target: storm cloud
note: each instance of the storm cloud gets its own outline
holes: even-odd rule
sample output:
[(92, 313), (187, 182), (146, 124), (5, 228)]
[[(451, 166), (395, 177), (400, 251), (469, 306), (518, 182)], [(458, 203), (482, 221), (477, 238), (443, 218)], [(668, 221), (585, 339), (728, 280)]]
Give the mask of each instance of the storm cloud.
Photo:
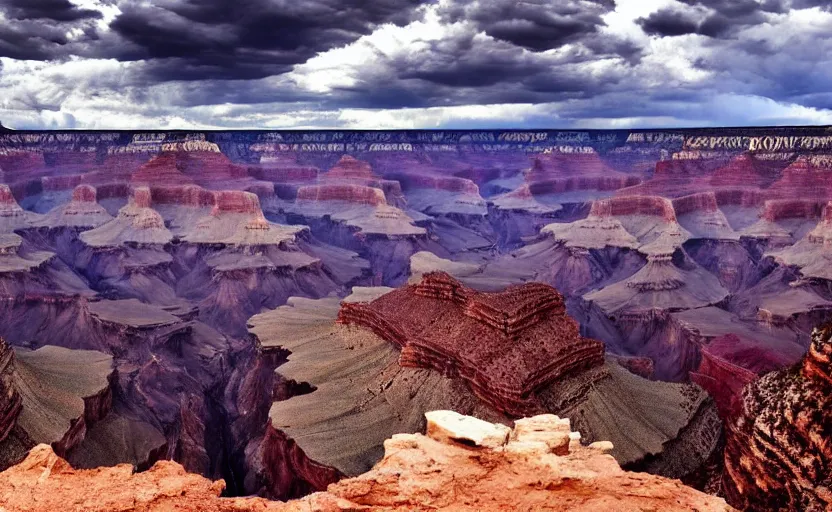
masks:
[(815, 0), (413, 0), (238, 0), (0, 0), (0, 119), (10, 126), (147, 127), (418, 127), (490, 125), (587, 126), (753, 124), (774, 119), (816, 123), (830, 119), (832, 74), (832, 15), (828, 3)]

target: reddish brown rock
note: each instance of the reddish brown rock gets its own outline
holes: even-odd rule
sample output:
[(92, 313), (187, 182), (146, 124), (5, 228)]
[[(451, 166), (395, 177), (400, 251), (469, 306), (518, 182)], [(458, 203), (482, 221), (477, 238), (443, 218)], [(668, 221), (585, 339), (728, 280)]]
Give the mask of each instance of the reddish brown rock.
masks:
[(690, 372), (691, 381), (699, 385), (711, 395), (717, 405), (721, 419), (730, 418), (736, 413), (740, 406), (743, 387), (757, 378), (757, 374), (724, 358), (717, 351), (723, 343), (741, 343), (740, 338), (732, 334), (711, 341), (714, 347), (708, 346), (702, 348), (701, 353), (702, 359), (696, 372)]
[(832, 507), (832, 489), (829, 484), (832, 471), (832, 444), (829, 433), (832, 428), (832, 324), (825, 324), (813, 332), (809, 350), (801, 362), (790, 368), (767, 374), (745, 389), (737, 417), (727, 425), (723, 484), (728, 501), (740, 509), (753, 511), (790, 510), (817, 512), (828, 510)]
[(325, 179), (378, 179), (378, 176), (375, 175), (370, 164), (366, 162), (357, 159), (349, 155), (344, 155), (325, 175)]
[(158, 204), (170, 204), (195, 207), (205, 207), (214, 206), (216, 203), (215, 193), (197, 185), (184, 185), (186, 186), (166, 187), (151, 187), (152, 202)]
[(463, 377), (477, 395), (500, 411), (519, 416), (541, 408), (534, 401), (533, 392), (569, 374), (603, 365), (604, 344), (580, 336), (577, 323), (566, 315), (563, 299), (551, 286), (535, 283), (509, 287), (500, 293), (481, 293), (466, 287), (443, 271), (425, 274), (420, 283), (400, 288), (369, 303), (344, 303), (338, 317), (338, 322), (365, 326), (381, 337), (401, 347), (400, 364), (404, 366), (430, 368), (449, 376)]
[(672, 200), (672, 204), (675, 211), (676, 215), (680, 216), (694, 212), (714, 212), (718, 210), (718, 205), (716, 195), (712, 192), (703, 192), (680, 197)]
[[(674, 480), (622, 470), (608, 452), (612, 444), (603, 441), (584, 448), (573, 442), (569, 421), (548, 415), (518, 420), (513, 429), (444, 411), (428, 413), (428, 435), (399, 434), (385, 442), (383, 459), (368, 473), (330, 485), (326, 491), (286, 503), (266, 501), (260, 498), (219, 498), (225, 484), (187, 473), (177, 462), (160, 461), (147, 471), (135, 474), (129, 465), (76, 471), (44, 445), (37, 446), (21, 464), (0, 474), (0, 506), (11, 512), (82, 511), (86, 512), (123, 511), (243, 512), (248, 511), (298, 512), (395, 511), (405, 512), (474, 510), (483, 511), (524, 510), (586, 512), (601, 510), (632, 511), (657, 510), (676, 512), (695, 510), (705, 512), (732, 511), (723, 500), (698, 492)], [(500, 439), (486, 434), (493, 431), (501, 431)]]
[(656, 196), (626, 196), (596, 201), (593, 203), (590, 216), (601, 217), (611, 217), (629, 215), (643, 215), (659, 217), (666, 222), (676, 222), (676, 213), (671, 200)]
[(133, 194), (132, 196), (135, 207), (140, 208), (152, 208), (152, 196), (149, 187), (138, 187), (133, 190)]
[(386, 204), (384, 192), (381, 189), (357, 185), (348, 185), (313, 185), (300, 187), (297, 192), (297, 200), (302, 201), (341, 201), (376, 206)]
[(19, 393), (14, 381), (14, 352), (10, 346), (0, 337), (0, 443), (6, 438), (14, 427), (18, 417), (22, 409), (22, 398)]
[(653, 177), (641, 184), (619, 190), (617, 195), (661, 195), (667, 197), (677, 197), (694, 193), (710, 188), (709, 178), (715, 170), (727, 163), (727, 158), (714, 158), (676, 159), (662, 160), (656, 163)]
[(714, 192), (718, 205), (722, 206), (727, 205), (734, 205), (749, 208), (757, 208), (762, 206), (765, 200), (765, 196), (763, 192), (759, 190), (749, 189), (722, 189)]
[(773, 183), (766, 193), (773, 199), (788, 199), (797, 197), (819, 201), (832, 198), (832, 175), (826, 159), (802, 155), (797, 158), (794, 162), (783, 170), (780, 179)]
[(83, 202), (88, 202), (92, 203), (96, 202), (97, 198), (96, 188), (88, 185), (80, 185), (74, 188), (72, 197), (72, 201)]
[(250, 214), (262, 216), (263, 215), (259, 204), (258, 197), (253, 193), (234, 190), (220, 191), (215, 193), (215, 205), (212, 215), (218, 215), (224, 213), (235, 213)]
[(22, 215), (23, 211), (17, 202), (9, 186), (4, 184), (0, 184), (0, 216), (14, 216), (18, 214)]
[(811, 200), (797, 199), (789, 200), (770, 200), (765, 202), (763, 211), (761, 218), (770, 222), (776, 222), (781, 220), (794, 218), (809, 219), (816, 219), (820, 217), (825, 203)]
[(525, 184), (508, 195), (516, 199), (553, 194), (560, 194), (579, 191), (612, 191), (636, 185), (641, 182), (639, 177), (616, 171), (611, 168), (594, 152), (565, 153), (555, 152), (538, 156), (533, 159), (531, 168), (524, 173)]
[(648, 357), (629, 357), (619, 356), (614, 358), (620, 365), (629, 371), (634, 374), (648, 379), (652, 377), (655, 369), (655, 365), (652, 359)]
[(607, 165), (599, 156), (596, 151), (590, 152), (577, 152), (573, 153), (553, 152), (537, 156), (533, 159), (532, 166), (526, 174), (526, 181), (530, 183), (546, 181), (556, 178), (583, 177), (595, 175), (608, 176), (613, 176), (619, 179), (627, 179), (626, 174), (618, 172)]
[(762, 160), (750, 153), (743, 153), (715, 171), (710, 179), (710, 184), (716, 187), (750, 187), (759, 188), (768, 186), (784, 167), (778, 161)]
[(131, 182), (135, 184), (161, 186), (183, 185), (195, 183), (192, 179), (182, 173), (180, 160), (175, 153), (163, 153), (140, 167), (131, 177)]

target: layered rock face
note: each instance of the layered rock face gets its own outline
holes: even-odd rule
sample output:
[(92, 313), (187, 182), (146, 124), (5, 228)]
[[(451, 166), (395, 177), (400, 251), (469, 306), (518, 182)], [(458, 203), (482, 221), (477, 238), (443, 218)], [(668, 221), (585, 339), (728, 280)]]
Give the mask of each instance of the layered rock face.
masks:
[[(685, 479), (717, 459), (721, 423), (741, 409), (741, 390), (763, 374), (794, 363), (809, 346), (811, 328), (832, 311), (829, 154), (832, 141), (824, 127), (774, 129), (569, 132), (516, 130), (363, 132), (3, 132), (0, 139), (0, 330), (19, 354), (48, 345), (106, 352), (119, 372), (110, 413), (67, 436), (67, 460), (82, 467), (130, 462), (142, 470), (167, 457), (211, 478), (226, 478), (230, 493), (256, 493), (283, 499), (319, 490), (344, 475), (356, 476), (380, 460), (385, 437), (423, 429), (426, 410), (446, 409), (509, 425), (510, 417), (546, 411), (570, 418), (585, 440), (613, 440), (612, 455), (624, 466)], [(378, 313), (372, 303), (390, 286), (418, 283), (436, 269), (449, 273), (470, 291), (445, 282), (401, 303), (412, 306)], [(551, 307), (547, 293), (532, 285), (491, 302), (485, 294), (532, 281), (553, 285), (561, 296)], [(352, 288), (362, 316), (351, 324), (335, 324), (341, 300)], [(19, 458), (32, 443), (18, 422), (6, 437), (20, 449), (3, 451)], [(418, 317), (424, 304), (460, 317), (439, 314), (435, 330)], [(0, 416), (15, 415), (14, 395), (1, 393)], [(490, 348), (460, 337), (469, 326)], [(578, 322), (545, 327), (567, 313)], [(68, 431), (61, 428), (40, 439), (53, 442)], [(389, 342), (397, 332), (408, 339), (401, 345)], [(537, 348), (532, 334), (547, 338)]]
[(132, 474), (132, 468), (124, 465), (102, 470), (75, 470), (43, 444), (35, 448), (23, 463), (0, 475), (0, 505), (10, 511), (82, 510), (87, 511), (124, 510), (241, 511), (299, 511), (304, 510), (349, 511), (494, 510), (519, 509), (555, 511), (588, 511), (611, 508), (617, 510), (732, 511), (724, 501), (686, 487), (677, 481), (623, 471), (607, 452), (612, 445), (605, 441), (581, 448), (577, 433), (571, 432), (569, 421), (551, 415), (537, 416), (516, 421), (513, 429), (445, 411), (427, 413), (427, 434), (399, 434), (386, 441), (384, 458), (368, 473), (332, 485), (325, 491), (294, 502), (277, 503), (255, 498), (220, 498), (224, 484), (186, 473), (176, 462), (159, 462), (146, 472)]
[(111, 357), (99, 352), (82, 350), (71, 350), (54, 346), (46, 346), (34, 351), (22, 348), (13, 348), (0, 338), (2, 400), (0, 414), (0, 468), (5, 469), (23, 459), (29, 449), (39, 443), (47, 443), (58, 453), (65, 455), (83, 441), (89, 429), (108, 415), (112, 407), (113, 383), (115, 376)]
[(0, 442), (4, 441), (14, 427), (18, 416), (22, 408), (22, 399), (14, 381), (14, 352), (10, 346), (4, 340), (0, 340), (0, 401)]
[[(383, 288), (355, 288), (342, 307), (334, 297), (314, 301), (292, 297), (287, 305), (251, 318), (252, 330), (266, 350), (288, 350), (288, 361), (277, 367), (275, 401), (270, 411), (271, 425), (286, 436), (271, 436), (259, 446), (262, 460), (273, 459), (273, 454), (291, 454), (271, 481), (281, 482), (279, 489), (288, 489), (292, 481), (286, 476), (291, 474), (315, 490), (334, 475), (327, 468), (352, 477), (370, 468), (381, 457), (382, 440), (391, 435), (425, 428), (421, 414), (435, 408), (448, 409), (491, 421), (510, 423), (504, 404), (495, 406), (458, 371), (451, 373), (444, 371), (461, 366), (448, 358), (446, 365), (427, 369), (404, 363), (399, 345), (375, 335), (372, 328), (335, 322), (340, 311), (358, 303), (371, 305), (396, 292)], [(720, 427), (715, 408), (703, 391), (692, 386), (649, 381), (626, 370), (610, 358), (600, 365), (562, 375), (531, 393), (527, 399), (536, 409), (571, 417), (587, 440), (611, 439), (615, 444), (612, 454), (620, 463), (679, 478), (697, 469), (716, 447)], [(520, 359), (491, 349), (491, 345), (479, 345), (479, 350), (506, 364), (505, 373), (525, 372), (529, 365)], [(402, 307), (392, 319), (396, 326), (399, 318), (408, 319), (408, 310)], [(461, 307), (447, 306), (458, 314), (458, 323), (467, 322)], [(501, 347), (499, 338), (483, 338)], [(619, 412), (614, 419), (605, 412), (612, 409)], [(361, 424), (372, 424), (377, 427), (366, 431)], [(274, 471), (265, 466), (260, 472), (267, 475)], [(285, 491), (275, 490), (273, 495), (285, 495)], [(482, 306), (494, 306), (486, 300)]]
[(357, 185), (346, 184), (344, 185), (332, 185), (304, 186), (299, 188), (297, 192), (297, 199), (301, 201), (341, 201), (366, 205), (376, 206), (387, 204), (384, 193), (381, 189)]
[[(470, 384), (475, 393), (496, 408), (509, 414), (520, 415), (534, 407), (529, 398), (534, 391), (569, 374), (603, 364), (604, 349), (602, 343), (580, 337), (577, 323), (566, 316), (562, 297), (549, 286), (530, 284), (509, 288), (503, 292), (490, 294), (475, 292), (443, 272), (424, 275), (421, 282), (387, 294), (366, 305), (361, 303), (345, 304), (338, 315), (339, 323), (363, 325), (401, 348), (401, 365), (435, 369), (445, 375), (464, 378)], [(490, 347), (486, 352), (476, 349), (483, 346)]]
[(814, 330), (809, 351), (800, 363), (788, 369), (769, 373), (750, 385), (743, 391), (741, 405), (735, 419), (728, 424), (725, 454), (725, 470), (723, 481), (726, 496), (731, 503), (744, 510), (794, 510), (817, 511), (828, 510), (832, 504), (829, 477), (832, 466), (832, 449), (827, 436), (832, 422), (829, 411), (832, 394), (832, 325), (826, 324)]
[(787, 355), (773, 350), (768, 346), (734, 334), (729, 334), (712, 339), (701, 351), (702, 359), (696, 371), (690, 373), (691, 380), (706, 390), (714, 398), (723, 419), (735, 418), (742, 405), (742, 394), (744, 386), (756, 380), (759, 376), (791, 365), (795, 361)]

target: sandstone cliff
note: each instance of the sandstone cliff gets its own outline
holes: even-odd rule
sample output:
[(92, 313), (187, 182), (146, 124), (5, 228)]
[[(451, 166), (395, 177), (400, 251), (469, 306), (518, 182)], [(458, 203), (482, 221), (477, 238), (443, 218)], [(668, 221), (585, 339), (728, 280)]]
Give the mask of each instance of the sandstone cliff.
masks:
[(683, 486), (680, 482), (644, 474), (625, 472), (606, 452), (612, 447), (608, 441), (581, 447), (568, 422), (550, 414), (516, 421), (513, 429), (445, 411), (427, 413), (427, 434), (399, 434), (384, 442), (384, 458), (368, 473), (330, 485), (327, 491), (286, 503), (269, 502), (259, 498), (219, 498), (225, 483), (186, 473), (178, 463), (160, 461), (147, 472), (133, 474), (131, 466), (76, 471), (44, 445), (37, 446), (23, 463), (0, 475), (0, 506), (10, 512), (71, 511), (102, 512), (111, 510), (160, 512), (170, 510), (211, 512), (390, 511), (495, 511), (499, 510), (576, 511), (614, 510), (623, 512), (651, 510), (674, 511), (731, 511), (724, 501)]
[(832, 446), (829, 437), (832, 422), (832, 324), (826, 324), (813, 331), (811, 346), (801, 362), (791, 368), (767, 374), (746, 388), (743, 393), (739, 412), (735, 420), (728, 425), (725, 453), (725, 472), (723, 478), (725, 493), (730, 502), (741, 509), (755, 511), (772, 511), (799, 510), (809, 512), (829, 510), (832, 505), (832, 486), (830, 482), (832, 471)]

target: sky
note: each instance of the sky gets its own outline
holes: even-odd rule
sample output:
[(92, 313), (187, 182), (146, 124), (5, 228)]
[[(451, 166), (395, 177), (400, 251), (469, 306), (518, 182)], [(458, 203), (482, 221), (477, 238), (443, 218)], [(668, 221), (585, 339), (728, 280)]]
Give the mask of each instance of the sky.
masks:
[(0, 0), (0, 123), (18, 129), (330, 129), (606, 128), (832, 124), (832, 0), (116, 0)]

